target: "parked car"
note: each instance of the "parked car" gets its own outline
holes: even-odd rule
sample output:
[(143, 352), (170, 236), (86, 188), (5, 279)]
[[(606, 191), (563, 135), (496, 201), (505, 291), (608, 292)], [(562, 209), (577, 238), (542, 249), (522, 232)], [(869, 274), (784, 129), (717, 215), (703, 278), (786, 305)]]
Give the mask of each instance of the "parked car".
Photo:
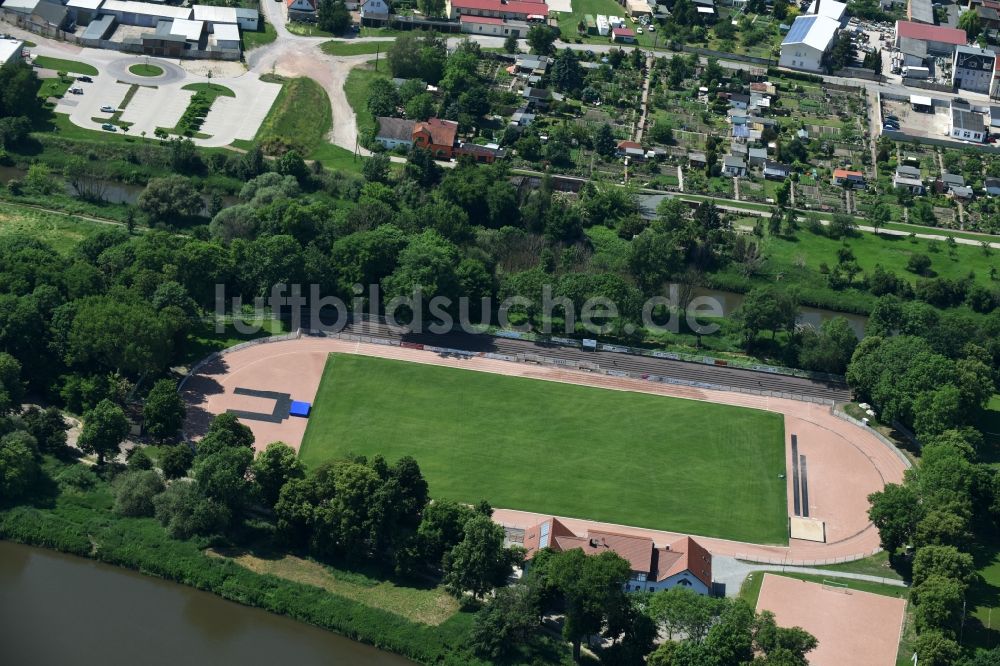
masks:
[(102, 129), (111, 132), (115, 132), (117, 131), (117, 127), (113, 124), (109, 123), (102, 124)]
[(651, 22), (648, 26), (648, 30), (651, 32), (655, 32), (655, 24), (654, 26)]
[(74, 87), (69, 89), (69, 93), (79, 95), (83, 94), (83, 89), (79, 87)]
[(106, 105), (101, 107), (100, 111), (104, 113), (114, 113), (116, 112), (116, 108), (112, 106), (108, 105)]
[(643, 34), (643, 29), (640, 27), (636, 29), (636, 34)]
[(82, 82), (88, 82), (88, 83), (93, 81), (92, 77), (88, 76), (79, 76), (81, 77), (77, 77), (77, 81)]
[(898, 123), (899, 122), (899, 118), (897, 116), (890, 114), (884, 116), (884, 120)]

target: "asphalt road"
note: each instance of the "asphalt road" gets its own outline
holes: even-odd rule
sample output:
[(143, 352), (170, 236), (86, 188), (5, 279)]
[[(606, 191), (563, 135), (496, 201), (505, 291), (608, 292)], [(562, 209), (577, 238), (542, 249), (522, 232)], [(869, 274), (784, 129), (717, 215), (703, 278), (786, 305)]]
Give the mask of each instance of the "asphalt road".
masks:
[(843, 383), (828, 382), (736, 368), (713, 366), (690, 362), (663, 359), (606, 351), (587, 351), (574, 347), (464, 333), (436, 334), (427, 333), (401, 335), (386, 325), (366, 322), (346, 325), (343, 332), (474, 352), (491, 352), (510, 355), (523, 354), (538, 354), (553, 358), (594, 363), (604, 369), (620, 370), (640, 374), (649, 374), (687, 381), (708, 383), (723, 388), (735, 388), (756, 391), (773, 391), (844, 402), (851, 400), (851, 390)]

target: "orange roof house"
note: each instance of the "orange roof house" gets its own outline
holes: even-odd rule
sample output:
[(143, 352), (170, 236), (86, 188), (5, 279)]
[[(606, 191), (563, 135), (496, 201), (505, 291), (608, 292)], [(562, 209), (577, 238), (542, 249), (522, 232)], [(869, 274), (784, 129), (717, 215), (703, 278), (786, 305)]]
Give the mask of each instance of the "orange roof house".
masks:
[(688, 587), (701, 594), (710, 594), (712, 590), (712, 555), (691, 537), (682, 537), (662, 547), (657, 547), (651, 538), (600, 530), (588, 530), (585, 537), (577, 536), (556, 518), (549, 518), (525, 531), (523, 545), (527, 552), (526, 557), (529, 561), (541, 549), (548, 548), (560, 553), (579, 548), (587, 555), (596, 555), (606, 551), (614, 552), (630, 563), (632, 574), (625, 588), (629, 591), (654, 591), (668, 589), (678, 585)]
[(435, 159), (451, 159), (454, 154), (454, 146), (457, 134), (458, 122), (443, 120), (436, 118), (431, 118), (426, 121), (415, 123), (412, 136), (414, 146), (430, 150)]

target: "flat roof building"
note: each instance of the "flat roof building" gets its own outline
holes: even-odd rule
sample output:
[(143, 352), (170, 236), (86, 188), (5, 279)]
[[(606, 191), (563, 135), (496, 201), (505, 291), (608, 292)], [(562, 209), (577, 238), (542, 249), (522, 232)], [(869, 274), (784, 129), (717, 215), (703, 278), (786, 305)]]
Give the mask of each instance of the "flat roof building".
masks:
[(23, 41), (12, 39), (2, 39), (0, 42), (0, 66), (22, 62)]

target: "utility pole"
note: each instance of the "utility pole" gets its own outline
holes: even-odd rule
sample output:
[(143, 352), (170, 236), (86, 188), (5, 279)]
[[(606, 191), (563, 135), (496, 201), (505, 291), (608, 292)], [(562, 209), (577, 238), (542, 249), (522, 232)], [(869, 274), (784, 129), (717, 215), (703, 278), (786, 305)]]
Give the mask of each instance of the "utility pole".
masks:
[(380, 50), (380, 44), (376, 44), (376, 54), (375, 65), (374, 67), (375, 71), (378, 71), (378, 66)]

